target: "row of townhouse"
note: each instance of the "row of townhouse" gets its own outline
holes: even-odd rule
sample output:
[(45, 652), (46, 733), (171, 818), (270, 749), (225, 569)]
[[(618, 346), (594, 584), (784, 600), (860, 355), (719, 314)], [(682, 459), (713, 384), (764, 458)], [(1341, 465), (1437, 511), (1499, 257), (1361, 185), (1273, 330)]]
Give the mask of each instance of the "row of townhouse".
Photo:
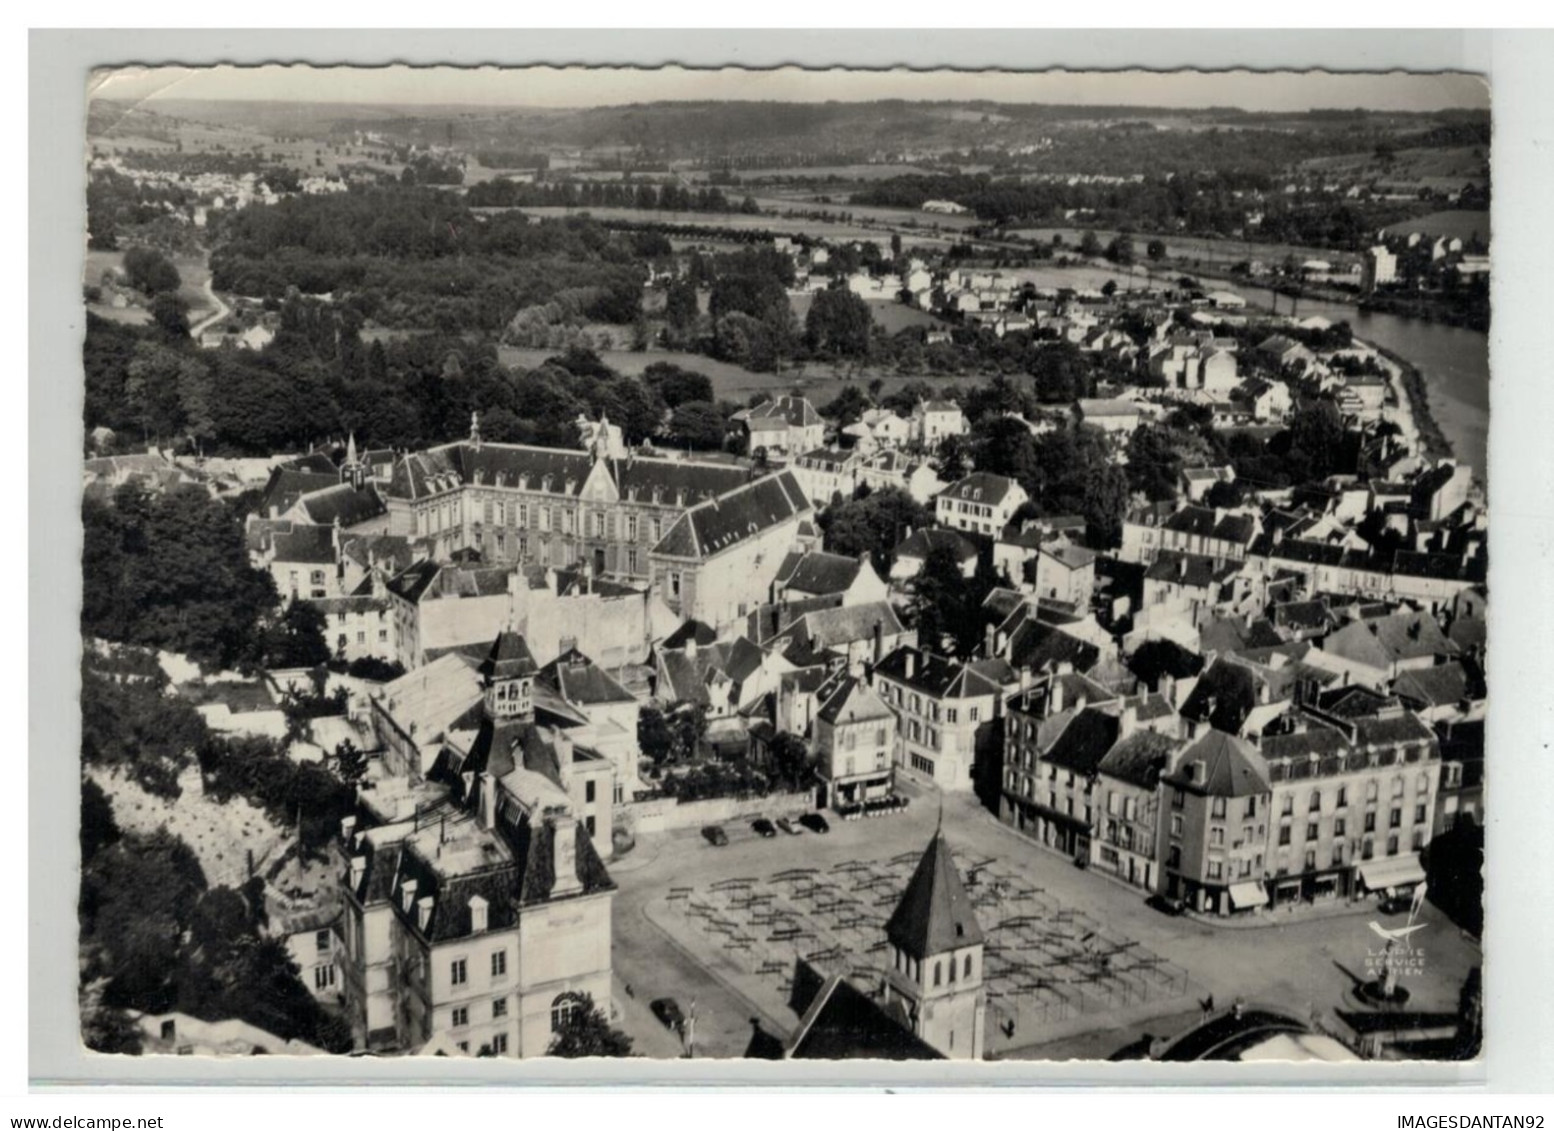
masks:
[(1226, 915), (1265, 907), (1341, 900), (1409, 889), (1425, 879), (1421, 858), (1434, 829), (1441, 774), (1440, 743), (1432, 729), (1395, 699), (1380, 696), (1358, 714), (1316, 701), (1292, 707), (1252, 740), (1182, 719), (1152, 696), (1118, 697), (1074, 675), (1052, 678), (1010, 702), (1005, 724), (1001, 819), (1055, 850), (1205, 914)]

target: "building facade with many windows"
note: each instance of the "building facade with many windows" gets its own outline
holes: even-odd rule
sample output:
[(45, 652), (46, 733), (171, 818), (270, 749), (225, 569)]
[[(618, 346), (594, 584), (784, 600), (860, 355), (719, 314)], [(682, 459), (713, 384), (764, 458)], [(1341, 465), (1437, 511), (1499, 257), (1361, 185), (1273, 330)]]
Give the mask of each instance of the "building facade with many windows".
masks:
[(986, 757), (999, 742), (998, 721), (1003, 689), (970, 666), (914, 647), (898, 647), (874, 668), (874, 688), (897, 717), (895, 760), (898, 770), (946, 789), (961, 791), (973, 789), (980, 755)]
[(476, 438), (404, 456), (394, 464), (392, 476), (384, 488), (391, 534), (430, 540), (435, 558), (446, 559), (458, 550), (477, 550), (485, 563), (530, 563), (559, 568), (587, 562), (596, 574), (647, 579), (650, 551), (689, 508), (750, 482), (752, 470), (732, 464), (644, 457), (610, 458), (601, 450), (590, 452), (481, 442)]

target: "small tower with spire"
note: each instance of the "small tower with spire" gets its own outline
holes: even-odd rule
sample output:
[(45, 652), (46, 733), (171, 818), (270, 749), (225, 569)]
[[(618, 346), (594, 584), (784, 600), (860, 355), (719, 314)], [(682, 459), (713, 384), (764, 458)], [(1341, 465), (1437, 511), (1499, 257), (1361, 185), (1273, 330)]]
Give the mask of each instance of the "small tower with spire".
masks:
[(340, 468), (341, 482), (348, 482), (357, 490), (361, 490), (365, 482), (365, 468), (359, 457), (354, 437), (354, 430), (348, 435), (348, 443), (343, 463)]
[(899, 1002), (914, 1033), (949, 1059), (982, 1059), (985, 1046), (986, 1003), (983, 982), (984, 937), (971, 902), (940, 828), (929, 843), (885, 929), (890, 946), (892, 966), (885, 983), (885, 1003)]
[(538, 666), (522, 635), (507, 627), (499, 634), (478, 670), (481, 677), (487, 714), (493, 721), (529, 721), (533, 713), (533, 686)]

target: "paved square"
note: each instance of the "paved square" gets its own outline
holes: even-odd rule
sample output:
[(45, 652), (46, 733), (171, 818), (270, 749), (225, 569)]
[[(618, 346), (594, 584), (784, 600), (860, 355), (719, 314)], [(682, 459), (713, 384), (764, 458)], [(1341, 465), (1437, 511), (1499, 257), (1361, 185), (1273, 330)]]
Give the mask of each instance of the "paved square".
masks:
[[(1006, 1046), (1039, 1041), (1042, 1027), (1087, 1015), (1104, 1027), (1107, 1013), (1186, 998), (1190, 979), (1184, 969), (1024, 879), (993, 859), (962, 862), (965, 881), (986, 938), (984, 975), (993, 1043)], [(829, 973), (844, 972), (861, 987), (879, 986), (890, 965), (884, 927), (922, 853), (909, 850), (888, 858), (844, 861), (826, 867), (791, 867), (767, 874), (730, 877), (701, 886), (674, 886), (668, 890), (669, 928), (700, 934), (702, 944), (716, 947), (744, 975), (755, 977), (786, 999), (797, 959), (803, 957)]]

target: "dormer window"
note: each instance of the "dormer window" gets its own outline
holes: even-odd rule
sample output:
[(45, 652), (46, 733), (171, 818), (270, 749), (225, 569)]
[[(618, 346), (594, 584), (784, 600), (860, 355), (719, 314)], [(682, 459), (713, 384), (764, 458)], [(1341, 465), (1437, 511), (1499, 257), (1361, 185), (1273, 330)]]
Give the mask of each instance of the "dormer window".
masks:
[(471, 897), (469, 901), (469, 907), (471, 922), (471, 933), (478, 933), (486, 931), (488, 927), (488, 902), (483, 898), (477, 895)]

